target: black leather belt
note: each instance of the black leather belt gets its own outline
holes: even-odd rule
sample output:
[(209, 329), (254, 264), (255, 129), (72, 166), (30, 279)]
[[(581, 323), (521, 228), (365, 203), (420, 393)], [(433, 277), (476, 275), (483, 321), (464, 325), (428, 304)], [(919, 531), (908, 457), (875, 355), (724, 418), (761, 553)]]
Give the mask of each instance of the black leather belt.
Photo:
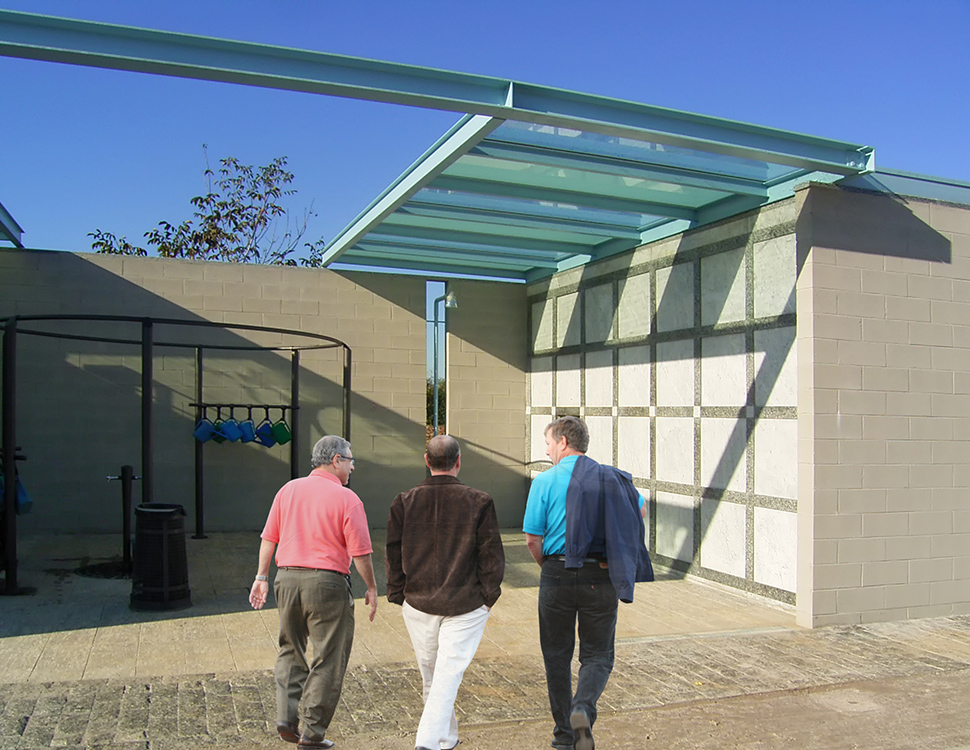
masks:
[[(596, 563), (607, 562), (607, 557), (587, 557), (583, 558), (583, 562), (594, 562)], [(567, 558), (565, 555), (548, 555), (543, 558), (548, 559), (560, 561), (565, 562)]]

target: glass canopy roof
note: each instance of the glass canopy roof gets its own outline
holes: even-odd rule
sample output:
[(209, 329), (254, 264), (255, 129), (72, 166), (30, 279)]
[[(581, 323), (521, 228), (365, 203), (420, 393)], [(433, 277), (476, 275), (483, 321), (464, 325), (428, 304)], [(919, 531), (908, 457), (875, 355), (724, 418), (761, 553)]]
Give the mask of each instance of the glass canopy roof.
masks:
[(802, 167), (768, 153), (760, 160), (557, 126), (467, 115), (327, 247), (325, 263), (416, 270), (431, 274), (488, 276), (528, 281), (763, 205), (792, 194), (794, 185), (811, 179), (830, 181), (865, 170), (855, 168), (823, 173), (807, 162)]

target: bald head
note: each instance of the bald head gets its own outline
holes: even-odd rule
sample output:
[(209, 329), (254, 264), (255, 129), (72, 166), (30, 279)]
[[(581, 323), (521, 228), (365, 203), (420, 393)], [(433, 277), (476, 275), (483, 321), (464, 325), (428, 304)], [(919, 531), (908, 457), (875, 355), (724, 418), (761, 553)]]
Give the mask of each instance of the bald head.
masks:
[(460, 448), (457, 440), (448, 435), (440, 435), (432, 438), (427, 445), (426, 456), (426, 463), (433, 473), (449, 473), (457, 470), (460, 456)]

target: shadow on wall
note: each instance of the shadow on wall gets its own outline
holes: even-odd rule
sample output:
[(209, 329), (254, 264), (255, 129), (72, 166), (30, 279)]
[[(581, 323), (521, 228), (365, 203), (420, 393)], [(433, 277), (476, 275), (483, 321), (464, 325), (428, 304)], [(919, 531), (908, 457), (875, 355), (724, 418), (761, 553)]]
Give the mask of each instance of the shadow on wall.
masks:
[[(18, 339), (18, 441), (28, 458), (21, 472), (35, 502), (32, 514), (21, 518), (20, 531), (114, 531), (120, 528), (120, 489), (104, 479), (129, 463), (140, 476), (140, 349), (136, 346), (70, 341), (22, 335)], [(120, 276), (122, 259), (92, 261), (75, 254), (12, 251), (0, 254), (3, 270), (0, 314), (117, 314), (201, 320), (200, 316), (164, 297)], [(372, 525), (383, 527), (392, 495), (424, 478), (419, 449), (422, 426), (355, 391), (352, 397), (352, 435), (359, 458), (351, 486), (363, 497)], [(195, 363), (193, 350), (155, 346), (155, 501), (183, 504), (188, 512), (190, 530), (194, 504), (194, 437)], [(260, 529), (275, 492), (289, 477), (289, 446), (268, 449), (252, 444), (205, 445), (206, 523), (207, 530)], [(276, 404), (289, 403), (290, 369), (289, 353), (210, 352), (206, 353), (204, 397), (207, 401)], [(301, 359), (300, 471), (308, 472), (311, 445), (321, 434), (341, 432), (342, 363), (336, 350), (304, 353)], [(206, 345), (247, 345), (253, 341), (234, 331), (185, 327), (177, 331), (156, 326), (155, 340), (183, 340)], [(389, 466), (371, 449), (373, 433), (415, 445), (413, 466), (401, 461)], [(138, 326), (95, 328), (89, 322), (62, 325), (58, 331), (139, 338)], [(179, 281), (186, 266), (193, 278), (202, 276), (201, 264), (159, 260), (173, 270), (163, 281)], [(228, 283), (223, 294), (208, 293), (196, 303), (217, 309), (229, 299)], [(216, 312), (214, 318), (261, 325), (262, 319)], [(316, 332), (331, 333), (329, 321), (303, 316)], [(325, 271), (307, 271), (308, 286), (318, 286), (312, 274), (326, 274), (341, 284), (349, 283)], [(257, 343), (282, 344), (280, 337), (266, 336)]]

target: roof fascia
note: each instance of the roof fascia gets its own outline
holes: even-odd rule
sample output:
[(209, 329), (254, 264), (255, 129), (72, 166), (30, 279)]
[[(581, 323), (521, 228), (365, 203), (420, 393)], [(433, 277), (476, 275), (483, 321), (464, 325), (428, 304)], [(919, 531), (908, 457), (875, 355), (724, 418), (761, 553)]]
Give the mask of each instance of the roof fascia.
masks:
[(403, 205), (409, 198), (428, 184), (489, 133), (501, 124), (501, 120), (479, 115), (465, 116), (448, 132), (410, 167), (367, 208), (329, 243), (321, 258), (322, 263), (326, 265), (335, 260), (345, 251), (378, 225), (387, 217)]
[(869, 147), (605, 97), (517, 82), (511, 80), (283, 47), (17, 12), (0, 9), (0, 55), (7, 56), (323, 94), (475, 114), (619, 136), (846, 175), (874, 170), (874, 150)]

